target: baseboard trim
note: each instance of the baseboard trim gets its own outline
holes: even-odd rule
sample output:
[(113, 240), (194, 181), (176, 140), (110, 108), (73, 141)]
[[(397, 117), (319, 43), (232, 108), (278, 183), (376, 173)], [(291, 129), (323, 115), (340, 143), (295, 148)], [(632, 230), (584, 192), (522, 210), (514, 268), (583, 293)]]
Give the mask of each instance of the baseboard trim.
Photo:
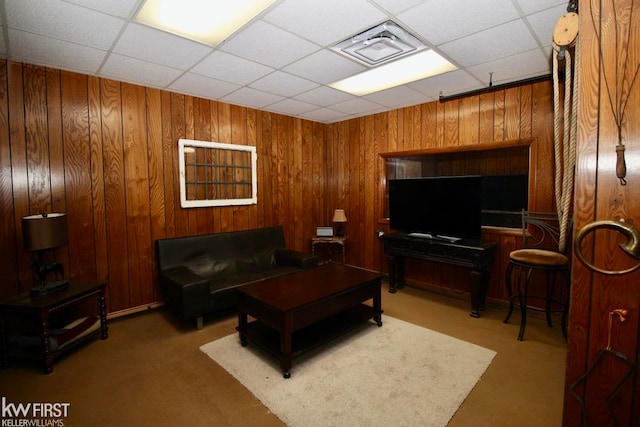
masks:
[(113, 319), (143, 312), (162, 307), (166, 304), (163, 302), (154, 302), (147, 304), (143, 305), (129, 308), (113, 312), (107, 314), (107, 319)]

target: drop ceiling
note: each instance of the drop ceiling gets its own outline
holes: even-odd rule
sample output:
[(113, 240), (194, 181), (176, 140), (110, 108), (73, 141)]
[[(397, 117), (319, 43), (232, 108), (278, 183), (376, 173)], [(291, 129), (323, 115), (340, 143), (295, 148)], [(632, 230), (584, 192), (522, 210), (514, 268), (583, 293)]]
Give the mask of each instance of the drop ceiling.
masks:
[[(329, 123), (437, 100), (440, 94), (447, 96), (487, 87), (490, 80), (496, 85), (550, 74), (551, 38), (556, 21), (566, 12), (567, 0), (280, 0), (214, 48), (133, 22), (143, 0), (1, 0), (0, 56), (13, 61), (40, 65), (142, 85), (325, 123)], [(331, 88), (328, 84), (369, 69), (367, 65), (334, 52), (334, 45), (389, 20), (397, 23), (421, 41), (457, 66), (458, 70), (359, 97)]]

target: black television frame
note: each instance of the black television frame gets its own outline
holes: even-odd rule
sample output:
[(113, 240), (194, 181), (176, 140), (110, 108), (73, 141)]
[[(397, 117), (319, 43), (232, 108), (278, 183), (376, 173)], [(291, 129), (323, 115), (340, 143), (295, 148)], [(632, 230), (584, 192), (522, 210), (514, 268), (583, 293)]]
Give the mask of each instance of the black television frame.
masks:
[(481, 240), (482, 210), (481, 201), (482, 179), (480, 175), (426, 177), (402, 179), (389, 179), (388, 184), (389, 210), (389, 226), (393, 230), (415, 235), (417, 233), (427, 237), (440, 238), (438, 237), (472, 240)]

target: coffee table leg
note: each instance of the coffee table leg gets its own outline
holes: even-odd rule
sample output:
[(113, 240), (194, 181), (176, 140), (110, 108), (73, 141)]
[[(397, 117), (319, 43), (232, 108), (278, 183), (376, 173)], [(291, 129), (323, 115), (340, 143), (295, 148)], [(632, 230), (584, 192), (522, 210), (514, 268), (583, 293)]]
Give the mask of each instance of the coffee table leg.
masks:
[(246, 332), (248, 325), (247, 313), (243, 311), (241, 305), (239, 305), (238, 318), (238, 329), (240, 341), (243, 347), (247, 346), (248, 344), (246, 336)]
[[(290, 367), (288, 368), (282, 368), (283, 372), (283, 376), (286, 380), (287, 379), (291, 377)], [(291, 363), (288, 364), (291, 365)]]
[(381, 284), (379, 281), (377, 286), (378, 290), (373, 298), (373, 307), (375, 311), (376, 315), (375, 313), (374, 320), (375, 320), (378, 327), (382, 326), (382, 313), (381, 290)]
[(281, 356), (280, 365), (284, 378), (290, 378), (291, 374), (290, 370), (292, 363), (292, 327), (291, 314), (287, 312), (284, 317), (280, 337), (280, 350)]

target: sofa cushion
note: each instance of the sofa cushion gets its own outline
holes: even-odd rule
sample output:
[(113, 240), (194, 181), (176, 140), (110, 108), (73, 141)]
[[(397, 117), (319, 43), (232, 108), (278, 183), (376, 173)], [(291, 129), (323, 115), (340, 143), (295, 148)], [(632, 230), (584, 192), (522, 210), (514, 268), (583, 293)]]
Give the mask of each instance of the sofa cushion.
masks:
[(209, 289), (211, 293), (214, 293), (252, 283), (300, 271), (299, 268), (288, 266), (280, 266), (261, 271), (256, 271), (252, 272), (244, 271), (237, 273), (224, 276), (217, 276), (212, 278), (209, 283)]
[(255, 256), (258, 269), (263, 270), (272, 267), (276, 265), (276, 261), (274, 253), (274, 247), (263, 247), (261, 248), (257, 248), (255, 252)]
[(210, 278), (215, 276), (233, 274), (237, 271), (236, 258), (225, 258), (213, 259), (205, 253), (202, 253), (185, 263), (187, 267), (196, 274), (204, 278)]

